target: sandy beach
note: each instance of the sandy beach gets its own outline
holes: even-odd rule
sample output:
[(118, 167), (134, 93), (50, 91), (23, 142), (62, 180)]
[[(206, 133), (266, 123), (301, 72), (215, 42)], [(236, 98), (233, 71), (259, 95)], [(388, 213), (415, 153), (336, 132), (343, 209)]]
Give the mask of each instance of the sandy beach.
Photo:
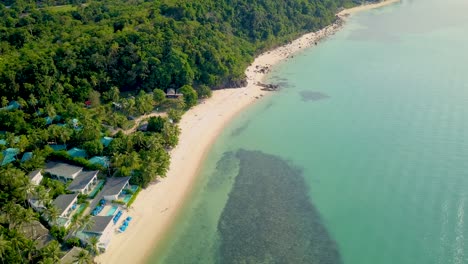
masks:
[(400, 0), (389, 0), (376, 4), (366, 5), (344, 10), (337, 15), (341, 18), (337, 22), (317, 32), (308, 33), (288, 44), (262, 54), (247, 68), (246, 72), (248, 83), (247, 87), (214, 91), (212, 98), (206, 100), (189, 111), (184, 115), (180, 123), (181, 133), (178, 146), (171, 151), (171, 165), (166, 178), (142, 191), (127, 213), (133, 217), (130, 227), (123, 233), (114, 236), (106, 252), (95, 259), (99, 263), (111, 264), (126, 263), (144, 263), (151, 255), (155, 247), (173, 222), (191, 189), (196, 179), (200, 167), (213, 142), (228, 122), (246, 107), (255, 102), (274, 92), (263, 91), (257, 83), (262, 81), (272, 67), (300, 50), (313, 46), (323, 38), (335, 33), (341, 26), (348, 15), (361, 11), (379, 7), (397, 2)]

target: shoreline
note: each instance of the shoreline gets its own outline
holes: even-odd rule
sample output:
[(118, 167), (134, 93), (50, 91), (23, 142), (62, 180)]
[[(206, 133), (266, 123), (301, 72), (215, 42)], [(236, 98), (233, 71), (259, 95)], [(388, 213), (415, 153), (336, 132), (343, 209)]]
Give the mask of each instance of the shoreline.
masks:
[(127, 211), (134, 218), (126, 232), (114, 235), (108, 249), (104, 254), (96, 257), (96, 262), (105, 264), (132, 263), (145, 263), (153, 253), (154, 249), (165, 236), (184, 204), (191, 191), (205, 158), (213, 143), (227, 124), (243, 110), (258, 100), (272, 92), (262, 90), (262, 86), (256, 85), (262, 82), (267, 75), (271, 67), (287, 59), (297, 52), (313, 46), (322, 39), (335, 33), (342, 27), (348, 16), (361, 11), (377, 8), (398, 2), (401, 0), (387, 0), (374, 4), (369, 4), (343, 10), (337, 14), (338, 18), (336, 22), (316, 32), (305, 34), (290, 43), (259, 55), (245, 71), (248, 82), (247, 87), (218, 90), (213, 91), (213, 96), (185, 113), (179, 124), (181, 131), (179, 143), (171, 152), (171, 163), (167, 176), (156, 183), (152, 184), (146, 189), (141, 191), (133, 204)]

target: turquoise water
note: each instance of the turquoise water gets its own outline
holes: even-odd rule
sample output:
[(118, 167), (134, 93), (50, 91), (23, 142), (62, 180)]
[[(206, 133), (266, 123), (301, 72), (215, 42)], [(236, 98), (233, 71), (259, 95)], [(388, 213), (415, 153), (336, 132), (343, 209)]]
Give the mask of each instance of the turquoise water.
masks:
[(118, 206), (113, 206), (108, 210), (107, 215), (108, 216), (113, 216), (117, 210), (118, 208)]
[(185, 209), (167, 238), (149, 263), (271, 263), (434, 264), (468, 263), (468, 227), (464, 221), (467, 210), (468, 174), (468, 38), (468, 0), (409, 0), (393, 6), (361, 13), (351, 18), (344, 29), (315, 48), (305, 51), (277, 67), (270, 77), (270, 81), (284, 83), (286, 88), (251, 107), (230, 124), (214, 145), (208, 156), (196, 187)]
[(100, 180), (94, 189), (89, 193), (88, 197), (93, 198), (95, 197), (97, 193), (100, 189), (103, 184), (104, 186), (104, 180)]
[(133, 195), (126, 195), (124, 199), (122, 200), (126, 203), (127, 203), (131, 200), (132, 196)]

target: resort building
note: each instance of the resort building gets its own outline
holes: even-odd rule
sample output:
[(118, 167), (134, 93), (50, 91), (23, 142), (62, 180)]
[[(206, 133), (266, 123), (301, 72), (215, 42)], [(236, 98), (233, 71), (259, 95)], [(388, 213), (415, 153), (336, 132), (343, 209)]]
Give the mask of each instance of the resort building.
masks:
[(92, 221), (94, 222), (93, 226), (89, 229), (88, 229), (83, 232), (89, 235), (98, 236), (99, 240), (98, 245), (98, 247), (104, 251), (108, 246), (115, 231), (114, 228), (113, 216), (109, 216), (96, 216), (92, 217)]
[(124, 189), (129, 188), (129, 183), (130, 177), (111, 177), (113, 178), (108, 178), (108, 179), (102, 190), (101, 194), (105, 200), (109, 201), (116, 200), (117, 200)]
[(35, 220), (31, 222), (27, 222), (22, 225), (20, 230), (23, 235), (27, 238), (33, 240), (35, 243), (36, 249), (40, 250), (42, 248), (46, 246), (49, 242), (53, 240), (53, 238), (50, 233), (48, 229), (43, 226), (39, 221)]
[(72, 165), (70, 165), (65, 163), (55, 162), (47, 162), (45, 172), (49, 173), (51, 176), (63, 181), (66, 181), (75, 179), (83, 169), (84, 168)]
[(29, 173), (28, 176), (32, 184), (37, 185), (39, 185), (43, 178), (43, 176), (40, 169), (36, 170), (35, 170)]
[(171, 88), (167, 90), (166, 94), (166, 98), (178, 98), (184, 95), (180, 93), (176, 93), (178, 92), (174, 89)]
[(86, 172), (81, 171), (70, 184), (67, 190), (74, 192), (78, 192), (82, 194), (88, 194), (97, 183), (98, 182), (98, 178), (97, 178), (99, 171), (84, 171)]
[(58, 196), (53, 202), (53, 204), (58, 210), (59, 217), (58, 218), (57, 224), (61, 226), (67, 227), (70, 223), (71, 216), (77, 205), (77, 201), (78, 193), (74, 193), (76, 194), (66, 194)]

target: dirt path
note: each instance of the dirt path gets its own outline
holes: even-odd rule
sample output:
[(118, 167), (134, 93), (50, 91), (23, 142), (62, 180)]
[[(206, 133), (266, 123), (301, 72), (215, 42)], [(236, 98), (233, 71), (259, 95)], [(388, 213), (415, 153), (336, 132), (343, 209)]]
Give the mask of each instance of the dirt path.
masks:
[(153, 112), (151, 113), (140, 116), (134, 120), (134, 124), (131, 128), (124, 130), (120, 128), (115, 130), (114, 129), (112, 133), (113, 135), (121, 131), (127, 135), (135, 132), (140, 125), (141, 121), (142, 121), (151, 117), (161, 116), (162, 117), (167, 117), (167, 113), (161, 112)]

